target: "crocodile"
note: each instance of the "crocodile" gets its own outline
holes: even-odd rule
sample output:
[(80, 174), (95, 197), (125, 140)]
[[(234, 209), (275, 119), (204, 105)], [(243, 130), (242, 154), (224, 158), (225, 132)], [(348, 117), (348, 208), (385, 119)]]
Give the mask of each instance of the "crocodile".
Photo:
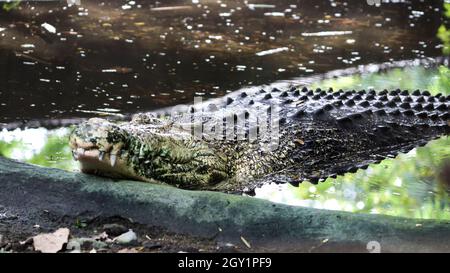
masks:
[(250, 192), (267, 182), (289, 183), (295, 186), (305, 180), (316, 183), (327, 178), (367, 168), (369, 164), (373, 164), (424, 145), (433, 139), (448, 135), (450, 126), (449, 107), (450, 96), (441, 94), (431, 95), (429, 91), (387, 90), (354, 90), (312, 89), (291, 86), (283, 89), (274, 88), (232, 93), (222, 98), (208, 100), (190, 106), (184, 105), (147, 113), (135, 114), (130, 122), (114, 122), (99, 118), (92, 118), (76, 127), (68, 138), (75, 160), (79, 160), (82, 172), (117, 178), (129, 178), (137, 180), (167, 184), (185, 189), (202, 190), (214, 190), (228, 192)]

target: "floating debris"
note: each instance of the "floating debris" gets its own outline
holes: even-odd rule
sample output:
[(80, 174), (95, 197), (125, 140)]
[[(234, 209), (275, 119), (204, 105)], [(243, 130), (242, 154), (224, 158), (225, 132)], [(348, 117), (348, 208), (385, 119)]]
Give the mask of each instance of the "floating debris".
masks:
[(35, 45), (33, 44), (22, 44), (21, 47), (24, 48), (35, 48)]
[(222, 38), (222, 36), (220, 35), (209, 35), (208, 38), (210, 39), (221, 40)]
[(40, 27), (42, 27), (48, 31), (49, 32), (55, 34), (56, 32), (56, 28), (52, 25), (48, 23), (44, 23), (40, 25), (42, 26)]
[(250, 10), (254, 10), (258, 8), (264, 8), (268, 9), (277, 7), (275, 5), (267, 4), (249, 4), (247, 5)]
[(285, 15), (285, 13), (281, 12), (268, 12), (263, 14), (266, 16), (270, 16), (279, 17), (284, 17)]
[(85, 113), (90, 113), (102, 115), (106, 115), (115, 116), (123, 118), (124, 116), (124, 115), (117, 113), (107, 112), (103, 111), (87, 110), (80, 109), (76, 109), (75, 111)]
[(124, 67), (114, 67), (112, 68), (102, 69), (101, 72), (106, 73), (111, 73), (126, 74), (134, 72), (132, 68)]
[(287, 51), (290, 49), (287, 47), (280, 47), (282, 48), (278, 48), (262, 51), (256, 53), (257, 56), (262, 56), (269, 55), (285, 51)]
[(353, 31), (322, 31), (320, 32), (306, 33), (302, 33), (301, 35), (306, 37), (317, 36), (335, 36), (344, 35), (348, 35), (353, 33)]
[(165, 7), (159, 7), (149, 9), (152, 11), (166, 11), (183, 10), (189, 10), (193, 8), (192, 6), (169, 6)]
[(112, 113), (116, 113), (121, 111), (119, 109), (109, 108), (97, 108), (96, 110), (98, 111)]

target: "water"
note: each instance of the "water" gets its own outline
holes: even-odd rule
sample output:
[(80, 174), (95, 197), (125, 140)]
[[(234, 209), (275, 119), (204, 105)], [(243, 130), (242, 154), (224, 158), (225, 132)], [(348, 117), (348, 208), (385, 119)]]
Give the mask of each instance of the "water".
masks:
[(343, 2), (322, 0), (307, 4), (299, 1), (271, 0), (260, 2), (246, 1), (208, 0), (134, 1), (114, 0), (110, 1), (82, 0), (80, 6), (67, 6), (66, 1), (37, 1), (23, 2), (10, 8), (0, 10), (0, 115), (0, 127), (12, 127), (26, 121), (48, 119), (58, 120), (68, 118), (127, 114), (182, 103), (192, 102), (194, 96), (217, 97), (242, 87), (270, 83), (277, 80), (323, 73), (332, 70), (364, 64), (415, 58), (435, 57), (441, 54), (442, 46), (435, 33), (442, 22), (442, 1), (391, 1), (378, 7), (368, 5), (366, 1), (352, 0)]
[[(450, 169), (450, 140), (447, 136), (431, 142), (427, 146), (415, 149), (406, 154), (401, 154), (397, 158), (385, 160), (380, 164), (372, 165), (366, 170), (360, 170), (354, 174), (349, 174), (314, 185), (304, 181), (298, 188), (288, 185), (267, 185), (256, 190), (256, 197), (290, 205), (357, 212), (374, 213), (417, 218), (450, 219), (450, 183), (448, 174)], [(4, 131), (0, 133), (0, 154), (9, 157), (39, 165), (60, 168), (72, 171), (78, 171), (77, 162), (73, 161), (70, 149), (67, 144), (70, 128), (62, 128), (55, 130), (39, 129)], [(336, 88), (345, 87), (349, 89), (356, 89), (373, 87), (377, 89), (390, 88), (408, 88), (412, 86), (435, 93), (443, 91), (448, 93), (448, 70), (444, 68), (425, 68), (421, 66), (393, 69), (383, 73), (359, 74), (316, 82), (311, 85), (323, 88), (331, 87)]]

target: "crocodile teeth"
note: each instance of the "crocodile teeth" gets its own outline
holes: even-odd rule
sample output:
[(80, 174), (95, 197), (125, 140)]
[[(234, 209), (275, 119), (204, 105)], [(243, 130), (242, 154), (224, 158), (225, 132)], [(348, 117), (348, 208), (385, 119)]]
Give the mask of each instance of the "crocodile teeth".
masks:
[(102, 161), (104, 157), (105, 153), (104, 151), (99, 151), (99, 156), (98, 157), (99, 161)]
[(72, 151), (72, 156), (75, 161), (79, 160), (78, 159), (78, 153), (76, 151)]
[(116, 162), (117, 156), (116, 154), (111, 154), (110, 157), (110, 163), (112, 167), (114, 167)]
[(84, 155), (85, 151), (85, 149), (81, 148), (77, 148), (77, 153), (80, 155)]

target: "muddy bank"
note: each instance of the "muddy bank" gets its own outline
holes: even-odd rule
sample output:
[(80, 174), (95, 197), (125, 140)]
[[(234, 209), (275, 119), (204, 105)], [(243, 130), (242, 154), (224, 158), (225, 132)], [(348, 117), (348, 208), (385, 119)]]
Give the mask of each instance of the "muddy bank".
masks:
[[(182, 190), (166, 186), (130, 181), (114, 181), (93, 176), (34, 166), (0, 158), (0, 203), (1, 207), (0, 230), (7, 237), (21, 240), (41, 232), (34, 227), (38, 224), (40, 230), (51, 231), (66, 225), (78, 226), (80, 222), (87, 223), (80, 232), (86, 232), (90, 236), (96, 233), (101, 233), (100, 223), (114, 223), (116, 219), (127, 219), (129, 228), (139, 228), (140, 237), (153, 230), (153, 238), (166, 235), (173, 239), (174, 245), (167, 251), (183, 251), (184, 247), (199, 244), (196, 249), (208, 251), (219, 251), (221, 245), (232, 244), (240, 251), (348, 251), (367, 252), (367, 242), (378, 241), (383, 252), (418, 252), (441, 251), (450, 252), (450, 222), (399, 218), (379, 215), (368, 215), (286, 206), (253, 198), (213, 192), (199, 192)], [(250, 249), (244, 241), (250, 244)]]

